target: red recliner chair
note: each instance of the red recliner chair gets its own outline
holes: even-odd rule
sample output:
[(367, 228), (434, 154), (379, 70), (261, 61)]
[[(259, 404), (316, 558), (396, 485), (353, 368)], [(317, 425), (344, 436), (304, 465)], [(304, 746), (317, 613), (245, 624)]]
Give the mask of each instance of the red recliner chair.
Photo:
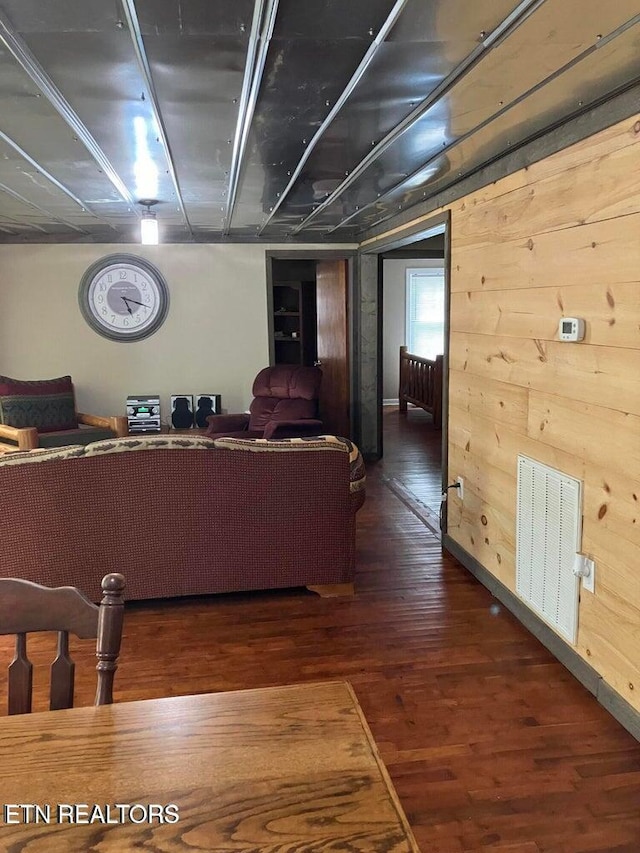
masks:
[(322, 434), (323, 423), (318, 417), (318, 400), (322, 374), (318, 367), (287, 365), (277, 365), (260, 370), (254, 381), (252, 392), (254, 396), (249, 413), (240, 414), (212, 415), (207, 418), (208, 426), (207, 436), (216, 438), (225, 437), (278, 439)]

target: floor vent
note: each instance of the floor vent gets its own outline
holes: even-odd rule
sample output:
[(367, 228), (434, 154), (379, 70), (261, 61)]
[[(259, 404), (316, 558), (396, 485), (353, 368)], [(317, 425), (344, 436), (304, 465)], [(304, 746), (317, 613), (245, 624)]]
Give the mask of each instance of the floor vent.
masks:
[(581, 547), (581, 482), (560, 472), (526, 457), (518, 455), (516, 557), (516, 589), (518, 594), (539, 616), (572, 644), (576, 644), (579, 600), (579, 579), (573, 572), (574, 557)]

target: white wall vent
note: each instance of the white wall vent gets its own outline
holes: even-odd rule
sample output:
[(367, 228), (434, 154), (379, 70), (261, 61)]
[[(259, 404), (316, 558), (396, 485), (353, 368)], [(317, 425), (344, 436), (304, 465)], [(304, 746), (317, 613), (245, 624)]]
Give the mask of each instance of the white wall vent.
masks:
[(519, 454), (517, 481), (516, 580), (516, 592), (539, 616), (572, 644), (576, 644), (579, 600), (579, 578), (572, 572), (575, 554), (580, 551), (582, 520), (581, 482), (560, 472)]

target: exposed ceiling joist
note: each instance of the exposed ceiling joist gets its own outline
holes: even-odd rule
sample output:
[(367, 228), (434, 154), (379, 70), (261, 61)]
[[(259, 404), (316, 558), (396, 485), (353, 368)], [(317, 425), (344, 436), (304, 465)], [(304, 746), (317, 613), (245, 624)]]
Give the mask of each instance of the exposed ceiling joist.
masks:
[(376, 35), (369, 48), (345, 88), (308, 144), (301, 158), (292, 173), (289, 181), (259, 229), (259, 234), (263, 233), (296, 183), (311, 154), (318, 144), (323, 136), (352, 93), (370, 65), (380, 46), (385, 40), (409, 0), (397, 0), (387, 19)]
[(157, 128), (159, 140), (163, 148), (174, 189), (177, 204), (189, 233), (193, 238), (193, 230), (185, 208), (170, 144), (160, 106), (143, 40), (134, 0), (121, 0), (124, 13), (132, 41), (137, 62), (146, 86)]
[[(544, 79), (532, 87), (473, 127), (469, 132), (461, 135), (424, 162), (419, 169), (406, 176), (403, 180), (390, 187), (375, 200), (367, 204), (360, 206), (327, 230), (327, 235), (347, 226), (355, 219), (362, 217), (363, 213), (399, 193), (407, 186), (415, 183), (428, 172), (429, 168), (437, 163), (443, 156), (468, 140), (480, 130), (486, 128), (537, 92), (581, 62), (590, 55), (626, 32), (632, 27), (640, 23), (640, 13), (606, 36), (600, 38), (560, 68), (555, 70)], [(396, 214), (394, 209), (366, 226), (370, 229)], [(519, 141), (519, 146), (527, 145), (531, 138), (526, 138)], [(631, 81), (629, 85), (634, 85), (635, 81)], [(575, 112), (580, 112), (578, 107)], [(426, 190), (422, 193), (426, 196)]]
[(109, 226), (108, 222), (100, 217), (89, 208), (85, 202), (77, 197), (72, 191), (56, 178), (41, 164), (34, 159), (11, 138), (6, 134), (0, 130), (0, 139), (11, 148), (49, 182), (66, 195), (86, 213)]
[(638, 106), (621, 94), (639, 82), (640, 9), (636, 0), (473, 0), (312, 0), (112, 0), (63, 0), (0, 0), (0, 242), (136, 242), (142, 197), (169, 202), (157, 209), (163, 242), (352, 240), (378, 224), (461, 191), (474, 174), (479, 182), (491, 164), (526, 164), (526, 152), (547, 149), (544, 138), (564, 137), (565, 124), (578, 115), (581, 134), (600, 124), (590, 118), (596, 107), (624, 100), (629, 117)]
[(135, 209), (135, 200), (102, 149), (50, 77), (45, 71), (19, 35), (15, 31), (7, 17), (0, 8), (0, 39), (38, 88), (60, 115), (89, 152), (124, 200)]
[(509, 16), (498, 25), (429, 95), (381, 140), (369, 152), (349, 173), (336, 189), (290, 232), (295, 235), (307, 227), (323, 211), (332, 204), (387, 150), (424, 115), (427, 110), (450, 90), (480, 59), (484, 55), (524, 21), (547, 0), (522, 0)]
[(241, 171), (248, 138), (259, 93), (269, 47), (278, 10), (279, 0), (255, 0), (253, 17), (235, 135), (229, 179), (223, 234), (228, 236), (231, 226), (236, 202)]
[[(1, 229), (6, 233), (16, 234), (19, 233), (24, 224), (17, 220), (13, 217), (3, 213), (2, 218), (6, 226)], [(46, 229), (34, 223), (31, 223), (27, 226), (31, 229), (36, 230), (47, 235), (49, 233)], [(0, 184), (0, 192), (6, 192), (7, 188)], [(15, 227), (12, 228), (6, 224), (9, 223)]]
[[(20, 194), (3, 184), (0, 184), (0, 191), (5, 193), (21, 203), (38, 211), (43, 214), (46, 218), (55, 222), (60, 223), (75, 231), (84, 235), (89, 235), (87, 231), (59, 216), (54, 214), (45, 208), (27, 199)], [(31, 225), (38, 230), (44, 231), (46, 230), (36, 225)]]

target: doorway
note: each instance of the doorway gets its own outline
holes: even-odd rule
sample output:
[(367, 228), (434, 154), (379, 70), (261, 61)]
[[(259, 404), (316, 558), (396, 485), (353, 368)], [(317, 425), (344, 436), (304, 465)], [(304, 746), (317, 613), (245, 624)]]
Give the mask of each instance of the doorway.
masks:
[(318, 365), (323, 373), (319, 405), (319, 415), (323, 422), (325, 432), (352, 438), (353, 412), (353, 310), (353, 273), (355, 252), (317, 251), (272, 251), (266, 253), (270, 364), (285, 364)]
[(441, 453), (441, 434), (432, 414), (411, 403), (399, 404), (400, 348), (404, 346), (412, 357), (404, 360), (407, 369), (416, 364), (414, 357), (428, 359), (433, 365), (436, 356), (444, 354), (444, 231), (400, 249), (391, 250), (382, 254), (382, 315), (381, 330), (382, 352), (382, 435), (385, 454), (383, 465), (390, 486), (424, 505), (426, 513), (435, 520), (439, 515), (442, 488)]
[[(377, 357), (376, 364), (377, 386), (376, 409), (378, 414), (377, 425), (370, 420), (363, 426), (368, 428), (367, 437), (371, 436), (369, 456), (374, 445), (389, 484), (407, 503), (414, 503), (431, 528), (439, 529), (440, 496), (446, 486), (447, 456), (448, 362), (450, 272), (449, 247), (449, 214), (435, 215), (398, 232), (392, 237), (370, 240), (362, 250), (362, 266), (366, 273), (361, 283), (363, 301), (372, 297), (373, 273), (377, 268)], [(434, 262), (444, 273), (444, 322), (443, 335), (442, 430), (435, 430), (430, 414), (410, 406), (406, 415), (398, 412), (399, 360), (399, 345), (406, 344), (407, 270), (421, 266), (428, 269)], [(368, 373), (361, 382), (362, 393), (374, 385)], [(395, 278), (389, 275), (392, 260), (397, 268)], [(389, 455), (385, 454), (385, 436), (389, 439)], [(373, 337), (368, 329), (368, 340)]]

